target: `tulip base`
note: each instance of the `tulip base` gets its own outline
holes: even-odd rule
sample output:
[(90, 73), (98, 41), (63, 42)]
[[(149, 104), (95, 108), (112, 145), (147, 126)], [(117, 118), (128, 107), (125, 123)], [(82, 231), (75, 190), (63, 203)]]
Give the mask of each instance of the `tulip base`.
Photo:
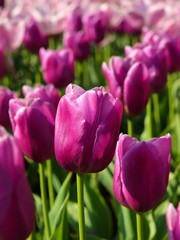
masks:
[(84, 174), (78, 173), (76, 174), (77, 182), (77, 196), (78, 204), (79, 220), (79, 239), (81, 240), (85, 240), (86, 238), (85, 229), (85, 225), (84, 208)]
[(137, 240), (143, 240), (143, 215), (138, 213), (136, 213), (136, 217), (137, 229)]

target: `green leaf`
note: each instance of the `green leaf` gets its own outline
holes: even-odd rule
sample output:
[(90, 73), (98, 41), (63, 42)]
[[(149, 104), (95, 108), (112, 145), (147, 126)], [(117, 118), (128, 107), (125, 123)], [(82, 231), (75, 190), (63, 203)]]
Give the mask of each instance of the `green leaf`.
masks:
[(90, 187), (88, 182), (86, 178), (85, 179), (85, 188), (84, 195), (85, 203), (89, 213), (95, 235), (96, 235), (103, 238), (110, 239), (111, 239), (112, 233), (112, 218), (110, 210), (107, 205), (104, 199), (98, 190), (98, 189), (93, 188), (93, 189)]
[(69, 198), (69, 194), (70, 182), (72, 175), (71, 171), (67, 176), (61, 187), (59, 192), (55, 200), (54, 204), (49, 213), (49, 217), (51, 232), (51, 238), (53, 238), (55, 231), (57, 227), (60, 223), (62, 217), (63, 211), (65, 208)]

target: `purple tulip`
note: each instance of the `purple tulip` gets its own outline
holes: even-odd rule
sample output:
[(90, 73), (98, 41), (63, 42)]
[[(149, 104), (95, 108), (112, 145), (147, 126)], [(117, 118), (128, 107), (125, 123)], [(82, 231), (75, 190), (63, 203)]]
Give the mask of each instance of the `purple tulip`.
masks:
[(109, 62), (109, 68), (106, 63), (103, 63), (102, 68), (104, 74), (108, 82), (109, 91), (113, 96), (113, 97), (121, 99), (124, 105), (124, 108), (127, 114), (133, 116), (139, 115), (145, 108), (148, 100), (149, 94), (148, 72), (147, 68), (144, 64), (139, 62), (135, 63), (134, 59), (127, 59), (129, 58), (124, 59), (120, 57), (112, 57)]
[(27, 85), (24, 85), (22, 89), (24, 95), (26, 99), (29, 98), (39, 98), (50, 103), (54, 106), (54, 107), (56, 110), (60, 99), (60, 95), (58, 91), (54, 86), (53, 84), (49, 84), (45, 86), (40, 84), (34, 87), (34, 88)]
[(85, 29), (86, 33), (90, 40), (90, 41), (98, 43), (104, 39), (107, 28), (107, 21), (105, 12), (101, 11), (98, 11), (88, 16), (84, 19)]
[(0, 0), (0, 7), (4, 7), (5, 1), (6, 0)]
[(0, 64), (1, 62), (0, 67), (0, 79), (6, 76), (7, 72), (7, 69), (5, 60), (4, 53), (2, 47), (0, 47)]
[(150, 86), (150, 89), (152, 93), (158, 93), (162, 91), (165, 86), (167, 81), (167, 77), (166, 62), (165, 52), (163, 49), (159, 49), (151, 45), (147, 45), (137, 44), (132, 48), (128, 46), (126, 47), (125, 48), (126, 57), (132, 58), (142, 62), (147, 66), (149, 73), (149, 78), (148, 78)]
[(47, 48), (48, 46), (48, 38), (45, 34), (41, 32), (37, 22), (32, 19), (26, 24), (26, 27), (24, 37), (23, 43), (25, 47), (29, 50), (33, 52), (38, 52), (41, 47)]
[(10, 99), (16, 98), (18, 97), (16, 93), (11, 91), (11, 90), (5, 87), (1, 86), (0, 89), (0, 125), (4, 126), (7, 129), (11, 128), (11, 125), (9, 117), (9, 112), (8, 114), (9, 108), (9, 103)]
[(138, 212), (145, 212), (153, 208), (159, 204), (165, 194), (168, 181), (170, 166), (171, 154), (170, 156), (171, 146), (171, 137), (168, 133), (165, 137), (151, 139), (146, 142), (144, 141), (140, 142), (136, 139), (129, 136), (121, 134), (118, 142), (116, 147), (115, 158), (115, 168), (113, 182), (113, 189), (116, 199), (124, 206)]
[(66, 29), (68, 32), (71, 31), (69, 32), (73, 31), (77, 31), (75, 32), (82, 30), (83, 26), (82, 19), (82, 12), (80, 8), (76, 8), (76, 10), (75, 8), (67, 19), (67, 25)]
[(21, 152), (15, 140), (4, 128), (0, 126), (0, 194), (1, 198), (0, 205), (0, 239), (9, 240), (24, 240), (29, 236), (33, 229), (35, 225), (35, 208), (31, 191), (25, 173), (24, 164), (24, 160)]
[(119, 99), (115, 100), (111, 94), (105, 92), (103, 87), (93, 89), (86, 91), (78, 86), (74, 85), (69, 85), (66, 90), (66, 94), (61, 99), (58, 106), (55, 123), (55, 152), (57, 160), (61, 167), (69, 171), (87, 173), (98, 172), (106, 168), (113, 158), (115, 147), (119, 132), (122, 115), (122, 105)]
[(180, 238), (180, 202), (177, 208), (177, 212), (172, 203), (169, 203), (166, 214), (166, 220), (169, 237), (169, 240), (179, 240)]
[(29, 158), (37, 162), (42, 162), (54, 156), (54, 130), (55, 114), (55, 110), (53, 106), (49, 103), (42, 100), (38, 98), (32, 99), (16, 99), (10, 101), (10, 118), (14, 134), (15, 137), (23, 153)]
[(65, 32), (63, 39), (63, 43), (66, 48), (70, 48), (73, 52), (75, 59), (82, 61), (83, 60), (87, 58), (90, 54), (90, 41), (87, 35), (84, 31), (85, 30), (80, 30), (82, 31), (75, 32), (77, 31)]
[(47, 83), (52, 83), (55, 87), (60, 88), (66, 87), (66, 86), (74, 80), (74, 57), (72, 51), (69, 49), (53, 50), (49, 50), (51, 49), (46, 50), (42, 47), (39, 52), (40, 59), (43, 71), (43, 75), (46, 82)]

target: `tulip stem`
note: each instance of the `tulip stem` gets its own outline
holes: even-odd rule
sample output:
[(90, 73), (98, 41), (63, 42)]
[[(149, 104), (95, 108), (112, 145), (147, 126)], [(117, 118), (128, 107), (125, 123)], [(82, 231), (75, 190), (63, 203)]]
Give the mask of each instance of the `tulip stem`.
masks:
[(152, 100), (150, 96), (147, 106), (147, 110), (148, 120), (148, 127), (147, 125), (148, 129), (148, 138), (152, 138), (153, 135), (152, 130)]
[(127, 123), (128, 131), (128, 135), (132, 137), (133, 137), (133, 122), (131, 118), (128, 118)]
[(86, 238), (85, 229), (85, 225), (84, 208), (84, 175), (80, 173), (78, 173), (76, 174), (77, 180), (77, 194), (78, 202), (79, 218), (79, 239), (81, 240), (85, 240)]
[(52, 160), (50, 159), (48, 160), (47, 161), (47, 171), (48, 187), (49, 197), (50, 203), (50, 207), (51, 209), (54, 203), (54, 193), (53, 189), (52, 176), (52, 162), (51, 162)]
[(55, 41), (54, 37), (50, 36), (52, 37), (49, 37), (48, 42), (49, 47), (48, 45), (48, 47), (53, 50), (55, 49)]
[(136, 213), (136, 217), (137, 227), (137, 240), (143, 240), (143, 215), (138, 213)]
[(40, 183), (40, 187), (42, 202), (43, 211), (44, 221), (46, 233), (47, 239), (49, 239), (50, 235), (50, 227), (48, 215), (47, 197), (46, 191), (45, 176), (44, 172), (45, 168), (45, 167), (44, 163), (39, 163), (39, 169)]
[(169, 107), (169, 123), (171, 123), (174, 117), (173, 104), (173, 100), (172, 89), (173, 81), (172, 76), (171, 74), (168, 78), (168, 85), (167, 83), (168, 89), (168, 93)]
[(159, 101), (158, 94), (153, 94), (152, 97), (153, 101), (154, 113), (154, 118), (157, 129), (157, 136), (160, 132), (161, 128), (160, 118), (160, 114)]

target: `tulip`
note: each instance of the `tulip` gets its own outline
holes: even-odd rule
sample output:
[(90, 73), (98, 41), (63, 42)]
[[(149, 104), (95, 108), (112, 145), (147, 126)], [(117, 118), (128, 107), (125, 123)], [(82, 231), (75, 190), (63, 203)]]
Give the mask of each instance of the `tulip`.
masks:
[(4, 54), (3, 49), (4, 48), (0, 47), (0, 64), (1, 62), (0, 67), (0, 79), (6, 76), (7, 72), (7, 70)]
[(138, 212), (145, 212), (153, 208), (159, 204), (165, 194), (168, 181), (170, 166), (171, 154), (170, 156), (171, 146), (171, 136), (168, 134), (160, 138), (155, 138), (151, 139), (146, 142), (145, 141), (139, 142), (137, 139), (121, 134), (118, 142), (116, 147), (115, 158), (115, 168), (113, 182), (113, 188), (114, 194), (117, 200), (124, 206)]
[(54, 84), (54, 86), (58, 88), (62, 88), (66, 86), (74, 80), (74, 57), (72, 51), (69, 49), (53, 50), (49, 50), (51, 49), (46, 50), (42, 47), (39, 52), (40, 60), (42, 66), (44, 79), (45, 79), (46, 83), (50, 83)]
[(69, 85), (66, 90), (66, 94), (61, 99), (58, 106), (55, 123), (55, 155), (60, 166), (69, 171), (81, 173), (89, 173), (98, 172), (106, 168), (113, 158), (115, 146), (120, 128), (120, 126), (122, 115), (122, 105), (119, 99), (115, 100), (111, 94), (105, 92), (103, 87), (93, 89), (86, 91), (78, 86), (76, 85)]
[(29, 236), (33, 229), (35, 225), (35, 208), (31, 191), (25, 174), (24, 161), (22, 153), (19, 148), (13, 136), (10, 135), (4, 128), (0, 126), (0, 180), (0, 193), (1, 197), (0, 206), (0, 239), (7, 240), (24, 240)]
[(24, 46), (29, 50), (33, 52), (38, 52), (41, 47), (47, 48), (48, 46), (48, 38), (45, 34), (41, 32), (39, 27), (36, 21), (35, 21), (31, 19), (26, 25), (24, 37), (23, 42)]
[(172, 203), (169, 203), (166, 214), (166, 220), (169, 237), (169, 240), (179, 240), (180, 238), (180, 202), (177, 208), (177, 211), (174, 207)]
[(9, 117), (9, 112), (8, 114), (9, 108), (9, 103), (10, 99), (16, 98), (18, 97), (16, 93), (11, 91), (11, 90), (5, 87), (1, 86), (0, 89), (0, 125), (4, 126), (7, 129), (11, 128), (11, 123)]
[(88, 16), (84, 19), (85, 30), (88, 37), (89, 37), (90, 41), (98, 43), (104, 39), (107, 28), (107, 21), (105, 13), (102, 11), (98, 11)]
[(34, 87), (34, 88), (27, 85), (24, 85), (22, 88), (23, 93), (26, 99), (29, 98), (39, 98), (50, 103), (54, 106), (54, 107), (56, 110), (60, 99), (60, 95), (58, 91), (53, 85), (54, 84), (49, 84), (45, 86), (41, 84), (38, 85)]
[(78, 31), (82, 30), (83, 26), (82, 19), (82, 12), (80, 8), (76, 8), (76, 10), (75, 8), (67, 19), (67, 25), (66, 29), (68, 32), (71, 31), (69, 32), (74, 31)]
[(162, 91), (165, 86), (167, 81), (167, 77), (166, 62), (165, 52), (163, 49), (159, 49), (151, 45), (148, 45), (136, 44), (133, 48), (129, 47), (130, 46), (125, 47), (125, 51), (126, 57), (132, 58), (142, 62), (147, 66), (149, 74), (149, 78), (148, 78), (150, 86), (150, 89), (152, 93), (158, 93)]
[(133, 116), (139, 115), (145, 108), (148, 100), (149, 94), (148, 72), (147, 68), (144, 64), (139, 62), (135, 63), (134, 59), (127, 59), (129, 58), (124, 59), (120, 57), (112, 57), (109, 62), (109, 68), (105, 62), (103, 63), (102, 68), (104, 74), (108, 82), (109, 91), (113, 96), (122, 100), (124, 105), (125, 110), (128, 115)]
[(42, 100), (38, 98), (32, 99), (18, 99), (10, 100), (10, 118), (14, 134), (15, 137), (23, 153), (29, 158), (37, 162), (42, 162), (54, 156), (54, 131), (55, 111), (54, 107), (49, 103)]
[(87, 58), (90, 54), (90, 41), (87, 35), (84, 31), (85, 30), (80, 30), (82, 31), (77, 31), (65, 32), (63, 39), (63, 43), (66, 48), (70, 48), (73, 52), (74, 56), (74, 58), (81, 61)]

